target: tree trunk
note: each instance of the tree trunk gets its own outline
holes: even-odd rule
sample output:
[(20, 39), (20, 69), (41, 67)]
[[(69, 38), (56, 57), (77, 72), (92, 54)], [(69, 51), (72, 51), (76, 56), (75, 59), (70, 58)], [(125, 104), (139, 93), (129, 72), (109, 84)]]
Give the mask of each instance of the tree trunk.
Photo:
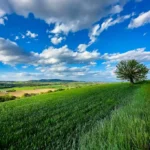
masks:
[(130, 83), (134, 84), (134, 82), (133, 78), (130, 78)]

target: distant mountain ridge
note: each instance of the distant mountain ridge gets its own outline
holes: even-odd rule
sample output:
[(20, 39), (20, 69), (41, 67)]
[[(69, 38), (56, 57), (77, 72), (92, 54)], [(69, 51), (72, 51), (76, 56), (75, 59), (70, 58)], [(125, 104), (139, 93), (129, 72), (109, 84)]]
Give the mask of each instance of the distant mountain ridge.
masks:
[(76, 82), (78, 81), (72, 80), (68, 80), (54, 79), (42, 79), (38, 80), (30, 80), (30, 82)]

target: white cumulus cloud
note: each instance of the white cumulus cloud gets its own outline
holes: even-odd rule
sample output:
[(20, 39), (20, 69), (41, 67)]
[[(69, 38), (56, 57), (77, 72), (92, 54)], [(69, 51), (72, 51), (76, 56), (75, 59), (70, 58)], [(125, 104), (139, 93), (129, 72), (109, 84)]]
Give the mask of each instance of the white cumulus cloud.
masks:
[(120, 16), (115, 19), (112, 18), (112, 17), (104, 21), (101, 25), (97, 24), (92, 28), (90, 34), (89, 32), (90, 41), (91, 39), (90, 43), (94, 43), (99, 35), (104, 31), (108, 29), (110, 27), (123, 22), (131, 17), (133, 14), (129, 14), (131, 15)]
[(150, 11), (142, 13), (136, 18), (132, 19), (129, 25), (128, 26), (129, 29), (137, 28), (149, 23), (150, 23)]
[(31, 53), (28, 53), (26, 52), (21, 48), (14, 42), (13, 42), (8, 39), (0, 38), (0, 62), (1, 62), (5, 64), (13, 65), (18, 64), (30, 63), (34, 60)]
[(59, 37), (55, 36), (51, 38), (51, 42), (55, 45), (57, 45), (61, 43), (65, 38), (61, 37)]
[(8, 14), (15, 13), (19, 15), (21, 15), (25, 17), (28, 17), (29, 13), (33, 13), (36, 18), (39, 18), (43, 20), (49, 24), (52, 23), (56, 23), (56, 27), (54, 28), (53, 32), (67, 32), (72, 31), (74, 32), (83, 29), (91, 27), (92, 24), (98, 21), (102, 18), (108, 16), (106, 15), (120, 13), (123, 9), (124, 5), (129, 1), (127, 0), (94, 0), (90, 1), (84, 0), (37, 0), (39, 1), (33, 0), (20, 0), (18, 3), (18, 0), (0, 0), (0, 13), (4, 15), (4, 14)]
[(16, 35), (15, 40), (19, 40), (19, 36), (17, 36)]
[[(5, 21), (9, 19), (5, 16), (0, 17), (0, 23), (1, 25), (5, 25)], [(0, 15), (1, 16), (1, 14)], [(0, 12), (1, 13), (1, 12)]]
[(73, 64), (89, 64), (91, 62), (98, 60), (100, 56), (100, 54), (99, 52), (95, 50), (90, 52), (85, 50), (85, 51), (80, 52), (78, 51), (74, 51), (70, 49), (69, 49), (67, 45), (64, 46), (59, 48), (49, 47), (49, 48), (42, 51), (42, 53), (38, 54), (35, 55), (39, 58), (38, 64), (56, 64), (60, 63)]
[(32, 32), (28, 30), (26, 34), (26, 36), (31, 37), (29, 38), (34, 38), (38, 37), (38, 34), (34, 33), (32, 33)]
[(108, 54), (109, 53), (104, 54), (101, 58), (106, 60), (107, 65), (108, 64), (111, 63), (115, 63), (121, 61), (121, 60), (125, 60), (134, 59), (141, 62), (150, 62), (150, 51), (146, 51), (146, 48), (139, 48), (137, 49), (128, 51), (124, 53), (120, 53)]

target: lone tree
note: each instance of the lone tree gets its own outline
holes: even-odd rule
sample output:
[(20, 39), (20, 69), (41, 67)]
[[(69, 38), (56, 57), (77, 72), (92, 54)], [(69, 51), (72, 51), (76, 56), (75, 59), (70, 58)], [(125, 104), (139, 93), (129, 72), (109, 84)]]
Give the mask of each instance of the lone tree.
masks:
[(131, 82), (129, 83), (133, 83), (132, 84), (138, 81), (142, 81), (142, 80), (146, 79), (146, 75), (149, 71), (149, 69), (144, 65), (140, 63), (135, 60), (129, 60), (125, 61), (121, 61), (117, 66), (116, 65), (117, 69), (115, 72), (117, 76), (117, 78), (124, 80), (127, 80)]

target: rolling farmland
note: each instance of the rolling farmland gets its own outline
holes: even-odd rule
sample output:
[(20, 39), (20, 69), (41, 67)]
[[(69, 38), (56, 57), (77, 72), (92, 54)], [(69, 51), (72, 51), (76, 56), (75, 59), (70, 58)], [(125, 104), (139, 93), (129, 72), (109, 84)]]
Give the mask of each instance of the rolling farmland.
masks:
[(106, 150), (149, 150), (150, 134), (150, 94), (149, 96), (150, 90), (150, 83), (143, 85), (138, 89), (137, 89), (133, 98), (129, 103), (113, 112), (110, 117), (106, 117), (106, 118), (100, 121), (87, 133), (83, 135), (80, 139), (80, 144), (79, 149), (84, 150), (99, 150), (97, 149)]
[[(138, 97), (139, 101), (144, 100), (136, 94), (138, 94), (140, 90), (144, 95), (149, 84), (143, 85), (132, 85), (125, 83), (118, 83), (114, 84), (108, 84), (88, 86), (80, 88), (73, 89), (57, 92), (39, 95), (27, 98), (22, 98), (18, 100), (11, 101), (0, 103), (0, 129), (1, 127), (0, 136), (0, 147), (4, 149), (53, 149), (57, 150), (62, 149), (86, 149), (86, 140), (89, 144), (89, 150), (95, 143), (90, 139), (91, 129), (93, 134), (92, 135), (93, 137), (97, 135), (97, 124), (102, 121), (106, 119), (109, 125), (109, 117), (113, 116), (115, 111), (120, 111), (123, 109), (128, 109), (128, 104), (132, 103)], [(108, 134), (106, 134), (104, 139), (107, 138)], [(121, 127), (118, 121), (118, 125), (121, 129)], [(106, 128), (107, 130), (107, 123), (103, 123), (106, 124)], [(96, 130), (93, 129), (95, 126)]]
[(150, 0), (47, 0), (0, 0), (0, 150), (150, 150)]

